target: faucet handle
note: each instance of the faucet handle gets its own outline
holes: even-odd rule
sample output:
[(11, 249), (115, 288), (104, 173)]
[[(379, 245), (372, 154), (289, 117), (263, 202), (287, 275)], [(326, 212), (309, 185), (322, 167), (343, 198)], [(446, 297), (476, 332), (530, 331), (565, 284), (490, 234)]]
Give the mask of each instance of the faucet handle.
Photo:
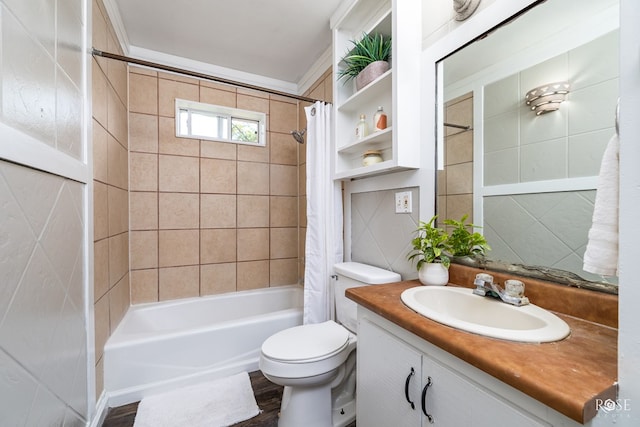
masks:
[(475, 278), (474, 283), (476, 286), (483, 286), (486, 284), (492, 284), (493, 282), (493, 276), (489, 274), (485, 273), (478, 273)]
[(520, 298), (524, 297), (525, 286), (522, 281), (513, 279), (505, 280), (505, 290), (506, 294), (512, 297)]
[(488, 289), (490, 289), (493, 282), (493, 276), (485, 273), (478, 273), (474, 281), (474, 285), (477, 287), (473, 291), (474, 294), (481, 296), (485, 296)]

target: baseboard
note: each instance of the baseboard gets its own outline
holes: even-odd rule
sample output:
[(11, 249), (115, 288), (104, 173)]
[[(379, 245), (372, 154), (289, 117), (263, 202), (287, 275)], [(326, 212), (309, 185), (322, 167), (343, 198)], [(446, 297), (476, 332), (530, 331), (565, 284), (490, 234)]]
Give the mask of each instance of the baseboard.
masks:
[(108, 404), (108, 399), (104, 390), (101, 395), (96, 404), (95, 412), (92, 420), (88, 423), (87, 427), (101, 427), (107, 415), (109, 407)]

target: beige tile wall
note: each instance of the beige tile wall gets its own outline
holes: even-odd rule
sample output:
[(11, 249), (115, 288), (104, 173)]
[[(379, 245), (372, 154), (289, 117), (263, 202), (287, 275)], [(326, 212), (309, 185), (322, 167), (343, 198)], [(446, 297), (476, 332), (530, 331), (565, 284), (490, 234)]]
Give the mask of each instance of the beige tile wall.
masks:
[[(103, 388), (103, 349), (106, 341), (120, 321), (130, 304), (129, 272), (128, 140), (128, 116), (127, 112), (128, 98), (126, 65), (116, 61), (108, 61), (102, 58), (93, 58), (92, 63), (92, 125), (94, 185), (94, 294), (96, 369), (96, 393), (99, 397)], [(121, 54), (120, 47), (101, 0), (94, 0), (92, 11), (93, 46), (98, 49)]]
[[(441, 225), (443, 220), (447, 218), (459, 220), (464, 214), (468, 214), (470, 223), (473, 219), (473, 130), (466, 131), (445, 126), (445, 170), (438, 172), (437, 185), (437, 214)], [(445, 122), (463, 125), (473, 125), (473, 101), (472, 94), (470, 93), (449, 101), (445, 106)]]
[[(299, 146), (289, 133), (298, 127), (299, 105), (295, 100), (266, 93), (135, 67), (129, 72), (130, 92), (130, 195), (131, 300), (133, 304), (298, 283), (300, 237), (299, 190), (305, 186), (300, 184)], [(184, 99), (264, 112), (268, 118), (267, 147), (260, 147), (175, 137), (174, 104), (176, 97)]]
[[(304, 241), (306, 221), (305, 146), (296, 143), (288, 132), (306, 127), (303, 104), (287, 98), (136, 68), (127, 70), (123, 63), (94, 57), (92, 67), (94, 182), (94, 215), (96, 392), (99, 397), (103, 389), (103, 348), (108, 338), (119, 323), (130, 304), (297, 283), (304, 273)], [(266, 148), (175, 138), (173, 100), (178, 97), (268, 113), (268, 144)], [(101, 0), (93, 0), (93, 46), (105, 51), (123, 54)], [(330, 69), (304, 95), (331, 102), (332, 89)]]

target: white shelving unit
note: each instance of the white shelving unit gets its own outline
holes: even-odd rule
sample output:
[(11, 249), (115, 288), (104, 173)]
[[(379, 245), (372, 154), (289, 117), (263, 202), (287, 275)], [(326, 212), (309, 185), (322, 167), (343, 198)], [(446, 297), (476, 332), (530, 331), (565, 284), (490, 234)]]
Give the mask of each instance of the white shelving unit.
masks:
[[(351, 41), (360, 39), (363, 33), (380, 33), (392, 37), (392, 57), (390, 70), (357, 92), (353, 79), (345, 84), (342, 79), (334, 83), (335, 122), (334, 126), (335, 156), (334, 179), (341, 180), (359, 178), (407, 169), (420, 168), (420, 63), (421, 41), (421, 0), (356, 0), (341, 16), (332, 18), (333, 40), (333, 70), (336, 77), (341, 67), (341, 59), (353, 46)], [(361, 139), (356, 139), (355, 130), (361, 114), (365, 114), (369, 130), (373, 130), (373, 116), (378, 106), (382, 106), (387, 116), (387, 126), (385, 130), (373, 133)], [(362, 156), (366, 150), (381, 150), (383, 161), (366, 167), (362, 165)]]

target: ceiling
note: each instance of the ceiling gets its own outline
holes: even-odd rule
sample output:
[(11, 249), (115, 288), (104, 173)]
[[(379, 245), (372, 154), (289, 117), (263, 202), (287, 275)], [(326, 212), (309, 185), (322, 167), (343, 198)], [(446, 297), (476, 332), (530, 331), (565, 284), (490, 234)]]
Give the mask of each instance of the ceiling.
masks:
[(335, 9), (346, 0), (195, 0), (186, 1), (164, 0), (110, 0), (117, 8), (122, 32), (127, 40), (130, 52), (152, 51), (278, 80), (284, 82), (298, 84), (303, 77), (331, 45), (332, 39), (329, 21)]

